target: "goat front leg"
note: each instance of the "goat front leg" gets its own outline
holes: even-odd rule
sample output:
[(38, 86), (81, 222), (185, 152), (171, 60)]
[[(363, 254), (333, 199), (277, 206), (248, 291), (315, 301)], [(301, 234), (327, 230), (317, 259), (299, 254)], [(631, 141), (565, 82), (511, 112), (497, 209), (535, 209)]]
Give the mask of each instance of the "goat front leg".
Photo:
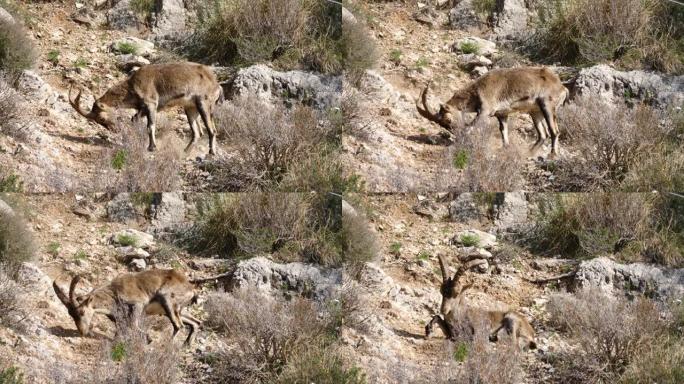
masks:
[(145, 113), (147, 117), (147, 124), (149, 139), (148, 151), (152, 152), (156, 150), (157, 146), (156, 143), (156, 103), (146, 103), (145, 108)]
[(436, 323), (441, 329), (444, 335), (449, 339), (453, 339), (454, 335), (448, 323), (439, 315), (435, 315), (431, 320), (425, 327), (426, 336), (424, 337), (428, 338), (432, 332), (433, 325)]

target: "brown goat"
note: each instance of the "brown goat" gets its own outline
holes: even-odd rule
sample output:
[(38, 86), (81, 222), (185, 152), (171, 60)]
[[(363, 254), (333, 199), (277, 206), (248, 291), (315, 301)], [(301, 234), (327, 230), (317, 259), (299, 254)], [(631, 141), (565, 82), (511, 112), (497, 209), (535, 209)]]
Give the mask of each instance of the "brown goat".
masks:
[[(512, 338), (512, 344), (519, 349), (518, 339), (523, 339), (527, 348), (536, 349), (535, 332), (525, 317), (515, 311), (490, 311), (472, 307), (461, 308), (463, 292), (472, 287), (472, 283), (467, 283), (463, 280), (466, 270), (460, 265), (452, 278), (448, 277), (448, 272), (443, 254), (438, 256), (443, 279), (440, 289), (442, 300), (440, 311), (442, 315), (435, 315), (425, 327), (426, 337), (430, 336), (434, 324), (437, 324), (448, 338), (454, 340), (457, 336), (456, 328), (465, 326), (474, 334), (475, 326), (484, 322), (489, 330), (489, 340), (493, 342), (498, 341), (498, 334), (503, 328)], [(460, 323), (465, 321), (465, 324)]]
[(213, 72), (209, 67), (199, 64), (187, 62), (147, 65), (142, 67), (125, 80), (108, 89), (105, 94), (96, 100), (90, 112), (85, 111), (80, 107), (81, 89), (72, 99), (72, 88), (69, 92), (69, 100), (74, 109), (83, 116), (109, 129), (113, 129), (112, 111), (118, 109), (136, 109), (135, 120), (144, 115), (147, 119), (149, 140), (148, 151), (156, 150), (156, 113), (161, 110), (177, 106), (183, 107), (193, 135), (185, 150), (188, 151), (196, 142), (202, 133), (197, 121), (200, 116), (209, 134), (209, 154), (215, 154), (215, 140), (216, 132), (212, 117), (213, 105), (223, 101), (223, 92)]
[(535, 149), (542, 145), (546, 138), (546, 130), (542, 122), (546, 122), (552, 142), (551, 155), (558, 153), (558, 138), (559, 132), (555, 117), (557, 108), (566, 101), (569, 92), (556, 73), (545, 67), (524, 67), (518, 68), (492, 70), (464, 88), (456, 92), (445, 104), (441, 104), (439, 113), (432, 113), (427, 104), (427, 94), (430, 84), (422, 91), (416, 103), (416, 107), (422, 116), (451, 131), (453, 124), (463, 124), (462, 112), (477, 112), (477, 116), (471, 125), (479, 125), (491, 117), (497, 117), (504, 146), (509, 145), (507, 120), (509, 115), (515, 112), (527, 113), (532, 117), (538, 138), (532, 148)]
[(70, 284), (68, 297), (54, 280), (53, 287), (59, 299), (67, 308), (79, 331), (82, 336), (91, 335), (93, 315), (98, 314), (104, 314), (112, 321), (116, 321), (115, 314), (117, 309), (126, 311), (135, 317), (142, 314), (151, 315), (164, 315), (169, 318), (173, 326), (173, 338), (184, 324), (190, 329), (185, 341), (186, 345), (190, 344), (194, 338), (195, 332), (202, 323), (189, 314), (182, 313), (183, 309), (197, 300), (196, 285), (203, 282), (220, 278), (228, 275), (225, 274), (205, 279), (190, 280), (180, 271), (172, 270), (152, 270), (131, 274), (125, 274), (117, 277), (108, 284), (94, 289), (87, 294), (75, 297), (75, 289), (81, 277), (75, 275)]

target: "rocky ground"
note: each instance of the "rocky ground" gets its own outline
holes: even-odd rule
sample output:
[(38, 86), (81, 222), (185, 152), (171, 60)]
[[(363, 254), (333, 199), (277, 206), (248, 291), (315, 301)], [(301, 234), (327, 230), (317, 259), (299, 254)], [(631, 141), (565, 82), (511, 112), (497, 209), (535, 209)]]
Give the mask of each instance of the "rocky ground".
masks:
[[(148, 210), (142, 205), (132, 203), (129, 195), (119, 195), (114, 199), (99, 195), (35, 195), (31, 196), (7, 195), (3, 196), (13, 207), (9, 211), (22, 212), (35, 239), (37, 261), (22, 264), (18, 280), (22, 285), (22, 313), (19, 327), (0, 327), (0, 358), (6, 363), (19, 367), (29, 383), (78, 383), (93, 382), (101, 370), (111, 369), (110, 354), (114, 328), (106, 318), (96, 316), (94, 329), (95, 337), (88, 338), (81, 337), (66, 309), (58, 299), (52, 287), (53, 280), (66, 289), (72, 277), (79, 273), (84, 279), (76, 293), (84, 293), (120, 274), (156, 268), (176, 268), (195, 278), (214, 276), (229, 270), (233, 271), (232, 277), (225, 281), (231, 289), (250, 287), (266, 295), (275, 296), (290, 290), (294, 293), (306, 289), (309, 295), (324, 301), (342, 284), (340, 270), (327, 270), (300, 263), (277, 264), (266, 255), (249, 259), (236, 265), (228, 260), (190, 254), (166, 241), (169, 233), (191, 225), (195, 212), (195, 201), (202, 199), (200, 195), (173, 193), (164, 195)], [(224, 347), (212, 331), (203, 327), (191, 348), (179, 348), (181, 371), (177, 383), (203, 383), (210, 379), (212, 368), (205, 360)], [(162, 346), (167, 343), (173, 328), (166, 318), (148, 318), (149, 333), (154, 345)], [(202, 286), (199, 302), (188, 311), (202, 320), (205, 316), (203, 304), (209, 294), (220, 287), (211, 282)], [(184, 330), (176, 341), (179, 345), (185, 337)], [(137, 239), (134, 245), (128, 245), (131, 238)]]
[[(534, 209), (532, 194), (507, 194), (503, 203), (497, 207), (494, 217), (465, 194), (456, 199), (441, 195), (402, 195), (367, 197), (359, 202), (357, 212), (367, 215), (380, 243), (379, 260), (367, 265), (360, 280), (360, 297), (366, 310), (363, 324), (345, 333), (344, 342), (373, 382), (384, 383), (432, 382), (437, 378), (457, 378), (466, 365), (453, 360), (454, 345), (446, 341), (439, 330), (425, 340), (424, 327), (433, 315), (439, 313), (441, 276), (436, 255), (445, 255), (453, 271), (457, 263), (468, 265), (465, 260), (478, 261), (471, 272), (475, 283), (474, 288), (466, 294), (465, 303), (484, 309), (511, 309), (519, 311), (529, 320), (537, 333), (538, 350), (522, 352), (521, 361), (524, 371), (522, 383), (545, 383), (554, 380), (554, 367), (548, 362), (554, 354), (570, 348), (565, 335), (549, 325), (546, 304), (552, 294), (594, 285), (618, 295), (632, 287), (641, 290), (650, 285), (656, 286), (659, 298), (678, 298), (684, 288), (677, 280), (683, 270), (668, 270), (644, 264), (623, 265), (604, 257), (581, 263), (567, 259), (540, 257), (514, 245), (509, 240), (510, 234), (526, 222)], [(476, 233), (482, 241), (478, 247), (465, 247), (457, 242), (464, 233)], [(562, 275), (570, 271), (578, 271), (574, 278), (538, 283), (531, 282)], [(491, 343), (490, 348), (505, 348)]]
[[(126, 78), (133, 69), (151, 62), (184, 60), (171, 52), (169, 46), (191, 32), (194, 8), (174, 0), (166, 2), (157, 22), (145, 23), (145, 18), (135, 14), (127, 1), (120, 1), (113, 8), (104, 2), (35, 2), (23, 3), (15, 19), (24, 19), (28, 32), (38, 51), (37, 67), (22, 74), (18, 84), (22, 113), (25, 120), (17, 136), (0, 135), (0, 159), (5, 173), (19, 175), (25, 192), (97, 191), (119, 189), (117, 175), (109, 163), (114, 148), (122, 142), (121, 132), (111, 132), (77, 114), (69, 104), (68, 93), (71, 86), (85, 89), (82, 106), (89, 109), (95, 97), (102, 95), (109, 87)], [(279, 72), (264, 65), (258, 65), (241, 71), (229, 68), (214, 68), (229, 98), (238, 95), (254, 94), (267, 103), (277, 103), (284, 99), (305, 100), (322, 111), (334, 107), (341, 91), (341, 79), (301, 71)], [(157, 156), (181, 181), (171, 189), (196, 191), (211, 188), (212, 177), (205, 169), (208, 163), (232, 157), (231, 144), (219, 139), (219, 155), (207, 158), (208, 142), (205, 135), (189, 153), (182, 152), (191, 135), (184, 113), (179, 109), (163, 112), (158, 131), (160, 148), (158, 153), (141, 153), (141, 162), (153, 162)], [(135, 54), (122, 53), (117, 47), (123, 42), (137, 46)], [(142, 140), (147, 140), (143, 133), (144, 125), (133, 126)], [(127, 122), (133, 111), (121, 111), (121, 119)]]
[[(452, 167), (452, 160), (448, 148), (450, 141), (445, 138), (441, 128), (420, 116), (415, 107), (415, 100), (428, 83), (432, 82), (432, 109), (436, 110), (438, 100), (443, 103), (456, 91), (493, 68), (536, 65), (515, 52), (520, 43), (511, 42), (511, 35), (530, 32), (533, 13), (517, 0), (504, 1), (508, 8), (491, 23), (486, 23), (486, 17), (478, 16), (471, 1), (461, 1), (452, 7), (448, 1), (426, 2), (376, 2), (350, 1), (359, 21), (367, 23), (377, 43), (380, 59), (376, 69), (371, 71), (362, 79), (357, 91), (349, 91), (358, 98), (360, 114), (364, 117), (343, 139), (346, 162), (364, 179), (370, 192), (432, 191), (452, 189), (463, 175)], [(572, 96), (594, 94), (611, 101), (623, 99), (628, 95), (642, 100), (655, 97), (657, 105), (667, 108), (680, 106), (684, 98), (683, 78), (642, 71), (622, 72), (606, 65), (583, 68), (556, 67)], [(513, 155), (520, 160), (524, 179), (514, 190), (558, 190), (548, 163), (549, 142), (533, 153), (529, 150), (536, 139), (530, 118), (519, 114), (509, 122)], [(502, 153), (502, 143), (495, 121), (490, 122), (487, 150), (495, 156)], [(571, 159), (580, 156), (567, 139), (572, 134), (564, 131), (561, 121), (561, 153), (558, 159)], [(465, 42), (474, 42), (479, 48), (476, 54), (461, 52), (460, 47)]]

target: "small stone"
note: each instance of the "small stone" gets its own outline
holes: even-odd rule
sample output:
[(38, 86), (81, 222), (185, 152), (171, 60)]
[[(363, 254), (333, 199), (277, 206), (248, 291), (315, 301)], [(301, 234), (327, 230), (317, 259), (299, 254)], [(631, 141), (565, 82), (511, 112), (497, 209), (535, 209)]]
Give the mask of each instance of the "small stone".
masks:
[(134, 270), (137, 271), (141, 271), (145, 269), (147, 265), (144, 259), (134, 259), (130, 262), (129, 266)]

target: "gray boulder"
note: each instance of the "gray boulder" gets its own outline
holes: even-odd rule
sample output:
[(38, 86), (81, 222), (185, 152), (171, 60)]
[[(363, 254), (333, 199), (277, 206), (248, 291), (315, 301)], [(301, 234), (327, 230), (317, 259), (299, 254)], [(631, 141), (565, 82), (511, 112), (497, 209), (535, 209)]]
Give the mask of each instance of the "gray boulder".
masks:
[(575, 86), (576, 93), (581, 96), (586, 95), (596, 96), (609, 103), (613, 103), (617, 101), (635, 99), (651, 103), (660, 108), (681, 107), (684, 103), (684, 76), (668, 76), (650, 72), (640, 71), (619, 71), (605, 64), (601, 64), (588, 68), (582, 69), (577, 78)]
[(635, 291), (660, 300), (667, 301), (674, 299), (681, 299), (684, 295), (684, 269), (667, 269), (644, 263), (620, 264), (606, 257), (601, 257), (582, 262), (579, 266), (575, 279), (575, 284), (580, 288), (587, 288), (591, 287), (598, 288), (605, 292), (613, 295)]
[(181, 40), (190, 34), (190, 30), (187, 23), (189, 13), (185, 6), (185, 0), (162, 0), (157, 2), (159, 8), (156, 17), (153, 30), (155, 36), (155, 40), (161, 44), (166, 45), (170, 42), (176, 42)]
[(152, 227), (159, 230), (173, 229), (182, 225), (185, 221), (187, 207), (182, 193), (178, 192), (173, 192), (171, 193), (162, 193), (155, 197), (155, 200), (151, 207)]
[(496, 45), (496, 43), (491, 41), (474, 36), (467, 36), (469, 37), (460, 38), (455, 41), (452, 46), (452, 51), (457, 52), (463, 52), (465, 46), (475, 46), (477, 50), (476, 54), (485, 56), (486, 57), (491, 57), (498, 52)]
[(272, 102), (279, 99), (289, 100), (294, 99), (322, 110), (339, 106), (342, 89), (342, 78), (338, 76), (331, 76), (321, 75), (300, 71), (279, 72), (263, 64), (258, 64), (239, 71), (233, 82), (230, 93), (234, 96), (256, 95), (260, 100)]
[(107, 22), (110, 28), (120, 30), (125, 30), (131, 28), (137, 28), (140, 23), (138, 16), (132, 9), (130, 5), (130, 0), (120, 0), (110, 9), (106, 13)]
[(299, 294), (320, 300), (332, 297), (342, 284), (342, 272), (338, 269), (326, 270), (313, 265), (297, 262), (284, 264), (276, 263), (264, 257), (256, 257), (240, 262), (237, 266), (231, 280), (231, 289), (249, 287), (254, 288), (272, 297), (275, 293), (285, 293), (293, 290)]
[(14, 19), (11, 14), (4, 9), (5, 8), (0, 7), (0, 22), (13, 23), (14, 23)]
[(112, 221), (125, 223), (137, 218), (138, 214), (130, 198), (130, 193), (121, 193), (116, 195), (113, 199), (106, 204), (106, 210), (108, 219)]
[(483, 25), (482, 21), (475, 11), (473, 5), (473, 0), (462, 0), (457, 3), (455, 7), (450, 10), (449, 15), (449, 22), (452, 28), (470, 30), (479, 27)]
[(526, 7), (525, 0), (497, 0), (493, 16), (494, 32), (499, 39), (510, 40), (519, 38), (529, 33), (528, 22), (528, 10)]
[(475, 199), (473, 193), (461, 193), (449, 205), (449, 216), (451, 221), (460, 222), (467, 222), (468, 220), (479, 219), (485, 215), (482, 209)]
[(525, 192), (510, 192), (508, 193), (501, 193), (497, 194), (497, 198), (494, 204), (494, 210), (495, 225), (499, 231), (505, 231), (515, 229), (528, 223), (528, 204)]

